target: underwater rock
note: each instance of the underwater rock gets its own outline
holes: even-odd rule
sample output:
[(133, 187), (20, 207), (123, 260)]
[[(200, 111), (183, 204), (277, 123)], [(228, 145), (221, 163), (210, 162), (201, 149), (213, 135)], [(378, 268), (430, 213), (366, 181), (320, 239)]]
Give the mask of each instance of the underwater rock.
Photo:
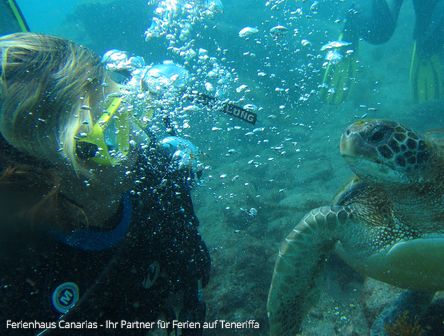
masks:
[(379, 281), (369, 278), (367, 278), (365, 282), (364, 287), (362, 298), (364, 309), (365, 316), (370, 325), (371, 325), (376, 318), (384, 308), (388, 304), (394, 300), (403, 290)]

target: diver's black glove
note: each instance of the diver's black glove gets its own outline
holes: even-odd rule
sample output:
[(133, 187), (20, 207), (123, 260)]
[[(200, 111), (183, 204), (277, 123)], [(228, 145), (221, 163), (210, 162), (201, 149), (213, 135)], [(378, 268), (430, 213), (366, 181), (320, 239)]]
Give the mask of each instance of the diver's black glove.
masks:
[[(201, 282), (202, 281), (198, 280), (191, 285), (189, 289), (185, 291), (184, 298), (184, 303), (183, 307), (178, 316), (178, 320), (184, 322), (188, 321), (193, 322), (200, 322), (201, 327), (205, 320), (206, 310), (206, 306), (203, 297)], [(203, 330), (202, 328), (182, 329), (182, 336), (198, 336), (202, 335)]]
[(192, 263), (193, 263), (192, 267), (194, 268), (193, 273), (195, 273), (196, 278), (200, 280), (202, 288), (205, 288), (209, 281), (211, 266), (211, 261), (207, 246), (206, 246), (205, 242), (201, 240), (197, 246), (193, 257)]
[[(202, 325), (205, 320), (206, 308), (203, 296), (203, 289), (207, 284), (209, 280), (211, 264), (209, 253), (205, 244), (199, 237), (199, 235), (195, 237), (199, 240), (195, 242), (192, 250), (187, 255), (187, 262), (186, 271), (183, 276), (182, 290), (184, 294), (183, 299), (183, 306), (177, 318), (179, 321), (186, 322), (198, 322)], [(202, 335), (202, 329), (182, 329), (180, 335), (183, 336), (198, 336)]]

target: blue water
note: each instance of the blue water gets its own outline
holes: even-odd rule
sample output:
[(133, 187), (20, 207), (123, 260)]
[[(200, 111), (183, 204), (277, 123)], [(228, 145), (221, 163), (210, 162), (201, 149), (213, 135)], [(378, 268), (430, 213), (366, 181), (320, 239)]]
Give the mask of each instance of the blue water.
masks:
[[(188, 70), (194, 80), (191, 85), (199, 91), (232, 101), (240, 106), (254, 104), (259, 121), (253, 126), (219, 112), (207, 110), (186, 114), (175, 114), (182, 135), (188, 137), (203, 151), (206, 168), (203, 183), (194, 193), (202, 233), (210, 248), (214, 267), (212, 278), (206, 292), (209, 320), (224, 319), (231, 321), (254, 319), (261, 322), (261, 330), (207, 330), (206, 335), (267, 335), (266, 300), (276, 254), (280, 242), (305, 213), (315, 207), (327, 204), (353, 173), (339, 156), (338, 141), (346, 125), (362, 117), (395, 119), (421, 130), (443, 126), (442, 101), (416, 105), (412, 100), (409, 78), (414, 16), (411, 0), (404, 3), (394, 35), (388, 43), (376, 46), (360, 41), (358, 73), (354, 75), (352, 91), (346, 101), (338, 105), (327, 105), (318, 98), (324, 72), (325, 53), (321, 51), (322, 46), (337, 39), (344, 23), (344, 15), (352, 1), (273, 1), (245, 0), (223, 0), (223, 12), (192, 24), (189, 37), (174, 36), (176, 45), (164, 36), (145, 41), (145, 32), (151, 25), (157, 1), (135, 0), (94, 1), (80, 0), (52, 1), (17, 0), (32, 31), (58, 35), (88, 46), (101, 55), (109, 49), (119, 49), (144, 57), (147, 64), (158, 64), (165, 60), (173, 60)], [(325, 324), (308, 324), (307, 335), (330, 335), (333, 330), (343, 330), (349, 321), (357, 321), (360, 317), (356, 311), (351, 312), (348, 303), (355, 304), (356, 298), (342, 297), (327, 283), (333, 299), (317, 310), (312, 320), (325, 315)], [(173, 51), (173, 47), (182, 46), (190, 42), (195, 53), (204, 48), (214, 60), (197, 61), (196, 57), (188, 59)], [(238, 37), (239, 31), (246, 26), (257, 28), (259, 32), (247, 39)], [(270, 29), (281, 25), (287, 29), (282, 35), (272, 36)], [(214, 78), (205, 75), (216, 68), (225, 75)], [(254, 218), (247, 215), (252, 208), (258, 211)], [(363, 325), (357, 333), (369, 331)], [(344, 288), (351, 284), (344, 281)]]
[(22, 0), (17, 2), (25, 17), (31, 30), (33, 31), (45, 33), (55, 33), (58, 26), (66, 19), (66, 15), (70, 13), (75, 6), (81, 1), (77, 0), (64, 0), (63, 2), (45, 1)]

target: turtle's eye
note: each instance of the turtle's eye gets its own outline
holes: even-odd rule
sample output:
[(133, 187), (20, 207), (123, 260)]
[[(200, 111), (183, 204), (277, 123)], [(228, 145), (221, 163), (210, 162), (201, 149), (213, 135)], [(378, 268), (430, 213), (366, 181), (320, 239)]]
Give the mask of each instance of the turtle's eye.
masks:
[(387, 127), (383, 126), (377, 126), (372, 130), (371, 131), (368, 139), (369, 143), (373, 144), (377, 144), (384, 140), (389, 133), (389, 129)]

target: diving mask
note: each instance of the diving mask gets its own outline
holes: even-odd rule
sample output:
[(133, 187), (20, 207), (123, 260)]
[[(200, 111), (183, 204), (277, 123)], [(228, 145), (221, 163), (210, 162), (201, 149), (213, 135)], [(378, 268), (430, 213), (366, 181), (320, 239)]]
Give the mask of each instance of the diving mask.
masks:
[[(80, 132), (76, 138), (76, 153), (79, 158), (83, 160), (90, 160), (97, 164), (111, 166), (115, 166), (121, 163), (128, 155), (130, 148), (130, 143), (131, 129), (135, 126), (146, 135), (145, 130), (146, 126), (139, 120), (133, 116), (127, 108), (122, 107), (123, 97), (113, 97), (111, 102), (96, 123), (89, 122), (85, 122), (89, 128), (87, 132)], [(146, 122), (152, 117), (152, 111), (143, 117)], [(148, 136), (146, 140), (149, 141)]]

